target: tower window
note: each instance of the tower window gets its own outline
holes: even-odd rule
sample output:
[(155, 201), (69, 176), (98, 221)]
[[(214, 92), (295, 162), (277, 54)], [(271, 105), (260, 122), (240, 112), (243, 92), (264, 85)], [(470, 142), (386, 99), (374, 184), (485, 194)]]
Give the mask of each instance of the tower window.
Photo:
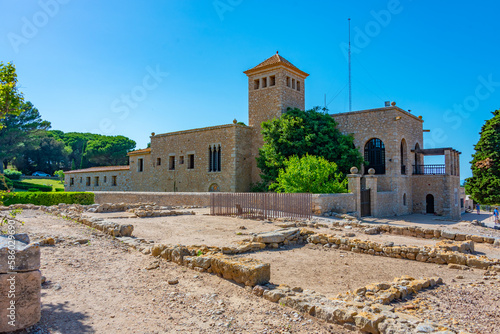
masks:
[(297, 80), (297, 91), (300, 91), (301, 89), (300, 81)]
[(209, 148), (209, 172), (220, 172), (221, 170), (221, 145), (210, 145)]
[(287, 76), (286, 79), (286, 86), (289, 87), (290, 87), (290, 77)]
[(259, 79), (255, 79), (257, 80), (254, 80), (254, 88), (255, 90), (259, 89), (260, 80)]
[(270, 79), (269, 86), (275, 86), (276, 79), (274, 75), (272, 76), (270, 76), (269, 79)]
[(175, 156), (170, 156), (169, 159), (169, 170), (175, 170)]
[(157, 166), (161, 166), (161, 158), (157, 158)]
[(263, 78), (262, 79), (262, 88), (266, 88), (267, 86), (267, 77)]
[(194, 154), (188, 154), (188, 164), (187, 169), (194, 169)]
[(138, 161), (138, 172), (143, 172), (144, 168), (144, 160), (141, 158), (139, 158)]
[(295, 79), (292, 79), (292, 89), (295, 89)]

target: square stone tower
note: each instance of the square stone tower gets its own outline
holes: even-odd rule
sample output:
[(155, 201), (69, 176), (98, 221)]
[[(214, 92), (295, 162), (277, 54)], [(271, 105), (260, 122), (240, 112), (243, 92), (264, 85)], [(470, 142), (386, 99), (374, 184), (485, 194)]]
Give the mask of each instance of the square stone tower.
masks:
[(249, 107), (249, 125), (254, 130), (252, 150), (253, 154), (252, 161), (252, 182), (258, 182), (260, 172), (256, 165), (255, 159), (258, 155), (258, 149), (263, 146), (263, 141), (261, 133), (261, 123), (281, 116), (289, 108), (298, 108), (304, 110), (305, 106), (305, 80), (309, 75), (296, 67), (277, 53), (255, 67), (244, 72), (248, 77)]

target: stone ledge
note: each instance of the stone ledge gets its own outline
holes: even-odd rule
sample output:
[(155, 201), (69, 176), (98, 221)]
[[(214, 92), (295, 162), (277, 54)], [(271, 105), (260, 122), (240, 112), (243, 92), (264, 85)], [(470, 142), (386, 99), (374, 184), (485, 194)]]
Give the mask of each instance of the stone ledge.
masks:
[(271, 284), (255, 286), (252, 291), (256, 295), (268, 300), (324, 320), (329, 323), (336, 323), (352, 330), (356, 330), (366, 333), (415, 333), (420, 331), (419, 326), (423, 326), (427, 329), (426, 333), (456, 333), (440, 324), (429, 321), (424, 321), (418, 318), (396, 312), (394, 307), (388, 304), (396, 298), (402, 298), (417, 293), (423, 289), (430, 288), (442, 283), (442, 279), (437, 277), (431, 278), (415, 279), (406, 275), (400, 278), (396, 278), (390, 283), (375, 283), (340, 295), (336, 298), (330, 299), (318, 293), (297, 287), (291, 288), (285, 285), (275, 286)]

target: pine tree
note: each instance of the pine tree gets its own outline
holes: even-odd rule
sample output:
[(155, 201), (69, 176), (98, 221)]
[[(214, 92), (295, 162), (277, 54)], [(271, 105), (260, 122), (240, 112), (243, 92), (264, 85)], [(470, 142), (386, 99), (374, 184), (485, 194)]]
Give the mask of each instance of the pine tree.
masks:
[(485, 122), (480, 133), (480, 138), (478, 142), (475, 146), (476, 153), (472, 155), (471, 167), (473, 176), (467, 179), (465, 186), (467, 192), (476, 202), (489, 205), (500, 204), (500, 109), (492, 112), (493, 117)]

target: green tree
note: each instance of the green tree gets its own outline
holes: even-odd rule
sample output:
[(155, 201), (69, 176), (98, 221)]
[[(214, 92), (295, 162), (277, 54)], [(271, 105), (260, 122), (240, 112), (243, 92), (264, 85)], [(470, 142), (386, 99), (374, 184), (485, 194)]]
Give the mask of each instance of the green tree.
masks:
[(50, 135), (59, 140), (63, 141), (67, 147), (72, 150), (68, 157), (72, 169), (98, 166), (121, 165), (126, 165), (128, 161), (127, 153), (135, 148), (136, 142), (124, 136), (109, 136), (87, 133), (79, 133), (75, 132), (65, 133), (61, 131), (50, 131)]
[(85, 153), (85, 159), (89, 162), (89, 166), (125, 165), (128, 163), (127, 153), (135, 148), (136, 144), (135, 141), (123, 136), (100, 136), (97, 138), (88, 142)]
[(468, 194), (478, 203), (489, 205), (500, 203), (500, 109), (492, 112), (493, 117), (485, 122), (480, 133), (480, 138), (478, 142), (475, 146), (475, 152), (472, 156), (473, 160), (471, 161), (472, 177), (466, 179), (465, 187)]
[(21, 111), (18, 115), (12, 114), (8, 114), (0, 123), (4, 127), (0, 126), (0, 160), (1, 164), (0, 169), (0, 174), (3, 170), (3, 168), (7, 168), (8, 163), (14, 158), (22, 156), (25, 151), (32, 148), (38, 141), (37, 139), (39, 135), (51, 126), (50, 122), (43, 121), (39, 112), (33, 105), (31, 102), (24, 102), (21, 107)]
[[(8, 115), (19, 115), (24, 100), (22, 92), (20, 92), (17, 86), (18, 83), (16, 70), (14, 65), (11, 63), (6, 63), (0, 62), (0, 121)], [(0, 123), (0, 129), (2, 128), (3, 124)]]
[(329, 162), (324, 158), (307, 154), (300, 158), (296, 156), (292, 156), (284, 161), (285, 169), (280, 169), (276, 182), (271, 184), (269, 188), (277, 192), (294, 193), (343, 193), (347, 192), (347, 180), (342, 173), (338, 171), (336, 162)]
[(21, 157), (16, 158), (13, 163), (18, 170), (22, 170), (25, 174), (30, 174), (36, 171), (42, 171), (52, 175), (56, 170), (63, 169), (68, 169), (68, 156), (70, 152), (70, 148), (65, 146), (64, 142), (57, 140), (46, 133), (44, 133), (37, 137), (37, 143), (24, 151)]
[(361, 155), (354, 145), (352, 136), (342, 134), (337, 128), (337, 124), (331, 116), (317, 107), (310, 110), (302, 111), (298, 109), (290, 109), (279, 118), (262, 123), (262, 132), (264, 143), (263, 147), (259, 150), (259, 156), (257, 160), (257, 164), (261, 171), (262, 185), (262, 190), (266, 190), (269, 185), (277, 179), (280, 169), (285, 169), (284, 161), (289, 157), (294, 156), (301, 157), (307, 154), (322, 157), (331, 162), (335, 162), (340, 172), (344, 174), (348, 173), (352, 166), (360, 167), (363, 160)]

